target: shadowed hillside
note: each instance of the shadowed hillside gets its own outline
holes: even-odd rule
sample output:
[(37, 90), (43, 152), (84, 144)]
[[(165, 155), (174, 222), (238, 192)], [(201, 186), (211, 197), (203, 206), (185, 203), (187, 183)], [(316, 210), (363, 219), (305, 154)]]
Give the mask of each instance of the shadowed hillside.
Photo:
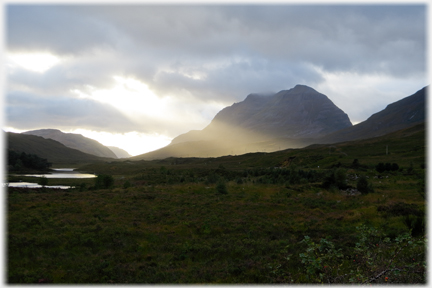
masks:
[(80, 134), (69, 133), (65, 133), (59, 130), (53, 129), (41, 129), (39, 130), (34, 130), (21, 133), (24, 134), (40, 136), (47, 139), (52, 139), (61, 143), (70, 148), (76, 149), (86, 153), (101, 157), (118, 158), (112, 150), (95, 140), (85, 137)]
[(343, 129), (328, 135), (319, 140), (319, 143), (333, 143), (375, 137), (383, 135), (421, 123), (425, 123), (426, 105), (426, 95), (428, 87), (425, 87), (414, 94), (388, 105), (384, 110), (374, 114), (365, 121), (351, 127)]
[(120, 148), (112, 146), (105, 146), (107, 147), (113, 152), (114, 152), (117, 158), (128, 158), (132, 156), (126, 151)]
[(52, 139), (46, 139), (40, 136), (20, 134), (18, 133), (7, 132), (6, 139), (7, 149), (20, 153), (24, 152), (29, 154), (33, 154), (45, 159), (54, 164), (59, 163), (66, 163), (70, 164), (75, 163), (85, 163), (99, 161), (105, 159), (85, 153), (75, 149), (70, 148)]

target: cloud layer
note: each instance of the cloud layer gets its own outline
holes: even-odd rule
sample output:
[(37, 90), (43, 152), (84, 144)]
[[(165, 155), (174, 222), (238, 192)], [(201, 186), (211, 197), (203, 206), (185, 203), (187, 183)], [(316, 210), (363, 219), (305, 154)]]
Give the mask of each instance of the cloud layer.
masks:
[[(49, 53), (61, 60), (43, 73), (34, 72), (9, 60), (7, 69), (6, 116), (9, 126), (18, 129), (56, 128), (64, 130), (78, 128), (117, 133), (157, 133), (172, 137), (192, 129), (203, 129), (221, 108), (243, 100), (249, 93), (277, 91), (291, 88), (298, 84), (308, 85), (325, 94), (351, 117), (353, 123), (364, 120), (390, 103), (412, 94), (426, 85), (426, 5), (421, 5), (187, 5), (6, 5), (6, 49), (8, 54), (27, 53)], [(163, 117), (155, 117), (146, 113), (129, 113), (92, 96), (94, 92), (118, 88), (114, 77), (136, 80), (145, 85), (164, 105), (160, 110)], [(143, 99), (154, 96), (143, 94)], [(148, 100), (145, 105), (156, 105)]]

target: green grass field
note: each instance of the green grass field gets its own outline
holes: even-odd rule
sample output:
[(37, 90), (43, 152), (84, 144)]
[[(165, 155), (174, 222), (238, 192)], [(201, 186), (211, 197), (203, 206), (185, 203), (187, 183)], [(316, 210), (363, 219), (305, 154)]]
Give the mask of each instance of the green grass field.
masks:
[[(423, 126), (375, 139), (330, 145), (315, 145), (307, 148), (215, 158), (173, 158), (151, 161), (117, 161), (82, 166), (79, 170), (113, 176), (114, 184), (107, 188), (95, 187), (95, 179), (49, 179), (49, 184), (75, 185), (76, 189), (65, 191), (45, 189), (7, 189), (7, 283), (137, 283), (180, 284), (321, 283), (426, 283), (426, 270), (424, 238), (425, 192), (425, 135)], [(357, 176), (365, 176), (374, 190), (367, 194), (347, 195), (346, 191), (357, 187)], [(399, 170), (379, 173), (374, 168), (379, 163), (398, 163)], [(9, 180), (29, 180), (21, 176), (10, 176)], [(353, 165), (355, 158), (360, 165)]]

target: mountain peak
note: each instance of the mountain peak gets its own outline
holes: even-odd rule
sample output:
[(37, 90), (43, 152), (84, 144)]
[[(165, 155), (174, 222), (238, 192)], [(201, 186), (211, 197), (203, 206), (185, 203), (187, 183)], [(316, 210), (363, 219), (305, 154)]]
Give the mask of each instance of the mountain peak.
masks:
[(261, 101), (265, 100), (269, 97), (275, 94), (273, 93), (252, 93), (248, 95), (243, 102), (246, 101)]
[(297, 84), (295, 87), (289, 90), (290, 92), (303, 93), (308, 92), (312, 92), (319, 93), (316, 90), (310, 87), (305, 85)]
[(189, 133), (175, 139), (171, 143), (177, 143), (201, 139), (210, 139), (214, 138), (231, 140), (238, 143), (248, 141), (258, 142), (276, 138), (287, 138), (294, 139), (317, 138), (344, 128), (352, 126), (348, 116), (326, 96), (305, 85), (298, 85), (288, 90), (283, 90), (275, 94), (269, 95), (254, 93), (248, 95), (245, 100), (223, 109), (217, 114), (209, 125), (200, 132), (195, 132), (194, 137)]

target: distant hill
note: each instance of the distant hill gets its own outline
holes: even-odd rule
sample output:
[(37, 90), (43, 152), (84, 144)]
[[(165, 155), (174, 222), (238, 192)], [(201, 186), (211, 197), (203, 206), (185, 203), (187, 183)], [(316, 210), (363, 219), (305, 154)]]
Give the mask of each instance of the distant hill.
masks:
[(107, 147), (113, 152), (114, 152), (117, 158), (128, 158), (132, 156), (126, 151), (120, 148), (112, 146), (105, 146)]
[(20, 153), (24, 152), (28, 154), (33, 154), (45, 159), (54, 164), (61, 163), (73, 164), (74, 163), (85, 163), (106, 160), (97, 156), (85, 153), (81, 151), (67, 147), (61, 143), (52, 139), (48, 139), (38, 136), (19, 133), (6, 132), (6, 138), (7, 149)]
[(351, 127), (343, 129), (327, 135), (320, 139), (317, 143), (333, 143), (371, 138), (376, 137), (413, 126), (425, 122), (425, 118), (426, 104), (425, 99), (428, 87), (424, 87), (412, 95), (390, 104), (383, 110), (370, 116), (367, 120)]
[(245, 100), (223, 109), (217, 114), (209, 125), (200, 131), (194, 130), (174, 138), (169, 145), (158, 150), (134, 157), (133, 159), (159, 159), (169, 157), (185, 157), (189, 156), (208, 157), (213, 157), (231, 154), (243, 154), (247, 152), (265, 151), (269, 152), (287, 148), (296, 148), (303, 147), (314, 142), (314, 140), (333, 132), (352, 126), (347, 114), (337, 107), (328, 97), (305, 85), (298, 85), (291, 89), (284, 90), (272, 95), (249, 94)]
[(112, 150), (95, 140), (85, 137), (82, 134), (66, 133), (56, 129), (41, 129), (39, 130), (34, 130), (21, 133), (24, 134), (40, 136), (47, 139), (52, 139), (57, 141), (63, 144), (68, 147), (79, 150), (86, 153), (101, 157), (117, 158), (116, 154)]

